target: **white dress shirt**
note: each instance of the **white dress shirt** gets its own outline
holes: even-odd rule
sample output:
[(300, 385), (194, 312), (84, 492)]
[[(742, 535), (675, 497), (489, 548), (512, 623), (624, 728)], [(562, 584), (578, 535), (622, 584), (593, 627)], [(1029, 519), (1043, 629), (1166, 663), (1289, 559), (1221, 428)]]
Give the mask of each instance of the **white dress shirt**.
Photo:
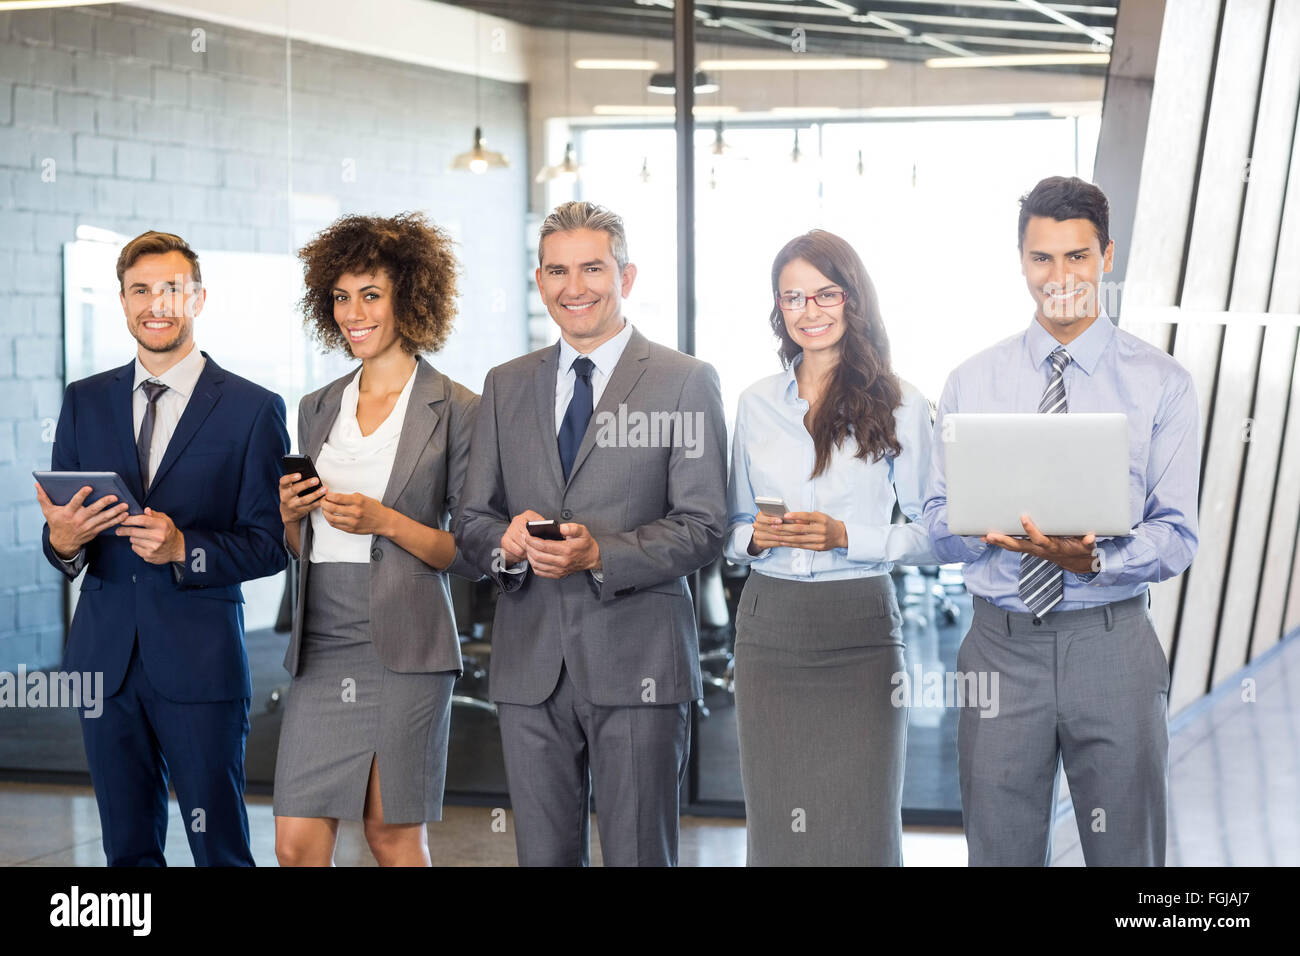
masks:
[[(559, 351), (556, 386), (555, 425), (557, 439), (568, 407), (573, 397), (576, 380), (576, 373), (571, 366), (579, 356), (590, 358), (594, 366), (591, 375), (593, 414), (601, 399), (605, 388), (631, 337), (633, 326), (625, 319), (621, 331), (589, 353), (581, 353), (562, 336), (559, 342)], [(507, 573), (522, 574), (529, 564), (524, 560), (504, 568)], [(597, 582), (603, 581), (603, 573), (597, 569), (588, 571)]]
[(142, 384), (146, 381), (159, 382), (167, 386), (155, 402), (155, 418), (151, 441), (147, 476), (142, 476), (146, 488), (150, 485), (164, 456), (166, 449), (185, 410), (206, 362), (197, 345), (192, 345), (190, 352), (178, 363), (159, 376), (154, 376), (136, 358), (133, 391), (133, 434), (138, 438), (148, 403)]
[[(138, 354), (134, 364), (134, 381), (132, 395), (133, 436), (138, 438), (148, 404), (148, 400), (141, 386), (145, 381), (159, 382), (167, 386), (155, 401), (155, 418), (151, 441), (147, 475), (142, 477), (146, 489), (150, 486), (207, 361), (193, 342), (189, 353), (178, 363), (159, 376), (154, 376), (141, 364)], [(84, 546), (71, 559), (60, 559), (71, 573), (78, 574), (85, 565), (86, 555)]]
[[(358, 493), (381, 501), (391, 474), (415, 377), (417, 363), (387, 418), (369, 435), (362, 434), (356, 415), (359, 397), (360, 368), (344, 389), (338, 414), (314, 464), (322, 483), (332, 493)], [(331, 526), (318, 507), (309, 512), (313, 534), (309, 560), (313, 562), (337, 562), (368, 563), (374, 535), (347, 532)]]

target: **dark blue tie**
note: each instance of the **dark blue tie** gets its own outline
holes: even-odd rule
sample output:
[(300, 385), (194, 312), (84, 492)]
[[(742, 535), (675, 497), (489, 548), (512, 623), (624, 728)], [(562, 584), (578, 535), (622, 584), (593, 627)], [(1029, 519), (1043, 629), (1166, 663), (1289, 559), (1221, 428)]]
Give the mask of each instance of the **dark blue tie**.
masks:
[(564, 477), (567, 482), (580, 445), (593, 411), (593, 391), (590, 377), (595, 365), (589, 358), (578, 356), (571, 366), (575, 373), (574, 393), (566, 410), (557, 438), (559, 451)]

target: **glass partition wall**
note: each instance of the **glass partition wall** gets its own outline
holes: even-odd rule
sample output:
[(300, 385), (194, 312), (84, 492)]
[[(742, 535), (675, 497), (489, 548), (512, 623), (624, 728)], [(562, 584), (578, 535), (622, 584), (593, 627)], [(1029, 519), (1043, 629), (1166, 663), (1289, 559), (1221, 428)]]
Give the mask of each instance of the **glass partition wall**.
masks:
[[(1030, 316), (1015, 246), (1016, 199), (1045, 174), (1091, 175), (1113, 4), (1076, 4), (1072, 27), (1013, 3), (969, 5), (898, 0), (872, 5), (617, 0), (599, 7), (552, 0), (405, 4), (401, 28), (320, 23), (306, 43), (283, 15), (234, 24), (127, 4), (13, 12), (0, 20), (0, 84), (13, 86), (0, 198), (12, 250), (0, 254), (13, 279), (1, 291), (8, 314), (29, 318), (35, 344), (11, 322), (23, 416), (14, 421), (16, 472), (49, 466), (44, 424), (56, 419), (64, 383), (131, 359), (110, 266), (122, 241), (151, 227), (183, 234), (201, 255), (210, 298), (195, 337), (221, 363), (282, 393), (295, 431), (297, 400), (356, 366), (344, 356), (322, 354), (302, 329), (300, 246), (341, 214), (423, 211), (454, 236), (462, 270), (458, 323), (433, 365), (477, 392), (489, 367), (555, 341), (558, 333), (533, 286), (538, 225), (552, 207), (571, 198), (595, 201), (623, 215), (638, 276), (624, 312), (652, 340), (696, 354), (718, 369), (729, 428), (742, 390), (781, 369), (769, 325), (771, 260), (786, 240), (815, 227), (844, 236), (861, 255), (877, 288), (898, 374), (936, 402), (948, 372), (967, 355), (1021, 328)], [(732, 680), (733, 619), (745, 571), (720, 560), (695, 577), (705, 691), (694, 712), (688, 806), (693, 812), (743, 813)], [(447, 799), (500, 803), (506, 792), (495, 713), (487, 695), (494, 589), (456, 581), (453, 591), (466, 669), (456, 688)], [(0, 596), (0, 669), (57, 667), (65, 632), (64, 585), (40, 553), (40, 513), (25, 491), (11, 491), (14, 533), (3, 555), (13, 572)], [(254, 702), (247, 761), (250, 789), (270, 789), (284, 688), (288, 574), (244, 588)], [(906, 568), (896, 573), (910, 672), (950, 671), (970, 611), (958, 568)], [(924, 702), (911, 708), (905, 800), (907, 820), (958, 821), (954, 711)], [(0, 770), (11, 776), (85, 778), (85, 757), (72, 711), (0, 709)], [(58, 181), (40, 182), (52, 160)]]
[[(949, 371), (970, 354), (1022, 328), (1032, 315), (1016, 249), (1017, 198), (1048, 174), (1092, 176), (1108, 39), (1113, 31), (1114, 6), (1079, 15), (1077, 28), (1006, 5), (973, 10), (900, 2), (868, 16), (849, 5), (678, 4), (673, 6), (675, 35), (673, 67), (625, 42), (597, 63), (595, 53), (573, 52), (571, 86), (604, 98), (564, 128), (583, 170), (574, 194), (625, 212), (634, 261), (667, 270), (677, 252), (677, 346), (710, 362), (719, 373), (730, 435), (740, 393), (753, 382), (782, 369), (769, 323), (771, 261), (787, 240), (816, 227), (848, 239), (864, 260), (879, 295), (897, 373), (936, 403)], [(701, 812), (742, 812), (732, 661), (736, 606), (747, 572), (722, 560), (696, 577), (705, 694), (695, 713), (690, 801)], [(897, 568), (893, 578), (905, 619), (906, 667), (912, 681), (951, 671), (971, 612), (958, 567)], [(954, 708), (917, 694), (909, 711), (905, 819), (959, 823)], [(657, 103), (654, 92), (672, 89), (675, 110)], [(645, 88), (630, 86), (627, 74), (638, 75)], [(663, 168), (673, 150), (677, 168)]]
[[(376, 43), (348, 17), (313, 24), (311, 43), (296, 37), (283, 4), (217, 22), (173, 4), (166, 12), (127, 4), (21, 10), (0, 14), (0, 89), (4, 93), (1, 217), (10, 240), (0, 258), (6, 354), (23, 353), (24, 369), (0, 368), (15, 379), (6, 424), (19, 439), (4, 486), (17, 535), (3, 541), (6, 566), (0, 621), (0, 672), (33, 673), (58, 668), (79, 582), (68, 587), (41, 554), (41, 514), (31, 493), (30, 471), (47, 467), (64, 384), (131, 362), (136, 350), (119, 305), (115, 260), (125, 241), (152, 228), (184, 237), (199, 256), (208, 299), (194, 326), (196, 344), (221, 366), (281, 394), (295, 452), (299, 399), (358, 367), (349, 354), (325, 353), (305, 328), (300, 307), (303, 270), (296, 251), (341, 215), (422, 212), (452, 236), (461, 271), (459, 313), (446, 345), (428, 361), (477, 393), (487, 369), (528, 349), (529, 256), (528, 34), (522, 26), (478, 11), (423, 3), (406, 5), (407, 29)], [(243, 613), (253, 690), (246, 760), (249, 792), (270, 793), (288, 676), (283, 667), (294, 586), (292, 570), (243, 584)], [(448, 793), (501, 795), (505, 789), (494, 716), (486, 698), (486, 657), (474, 643), (491, 613), (473, 588), (455, 578), (454, 596), (468, 664), (456, 692)], [(0, 773), (9, 778), (84, 781), (88, 771), (76, 713), (72, 708), (0, 708)], [(477, 139), (507, 161), (482, 168), (463, 159)], [(390, 18), (403, 4), (388, 3), (376, 15)]]

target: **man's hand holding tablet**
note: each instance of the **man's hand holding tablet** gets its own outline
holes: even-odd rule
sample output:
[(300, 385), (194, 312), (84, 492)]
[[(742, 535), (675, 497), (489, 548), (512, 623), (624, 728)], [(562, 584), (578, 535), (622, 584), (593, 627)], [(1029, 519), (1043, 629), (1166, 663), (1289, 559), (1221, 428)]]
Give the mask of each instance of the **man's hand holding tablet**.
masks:
[(1091, 533), (1081, 536), (1047, 536), (1041, 532), (1026, 513), (1020, 516), (1028, 538), (1014, 537), (990, 531), (981, 537), (982, 541), (1014, 552), (1030, 554), (1048, 561), (1065, 570), (1078, 574), (1088, 574), (1094, 572), (1096, 537)]
[(38, 481), (35, 485), (39, 504), (50, 529), (50, 545), (56, 553), (66, 559), (71, 559), (89, 542), (101, 532), (120, 524), (128, 515), (128, 503), (118, 501), (117, 495), (105, 495), (88, 505), (84, 503), (93, 490), (89, 484), (79, 489), (65, 505), (56, 505)]

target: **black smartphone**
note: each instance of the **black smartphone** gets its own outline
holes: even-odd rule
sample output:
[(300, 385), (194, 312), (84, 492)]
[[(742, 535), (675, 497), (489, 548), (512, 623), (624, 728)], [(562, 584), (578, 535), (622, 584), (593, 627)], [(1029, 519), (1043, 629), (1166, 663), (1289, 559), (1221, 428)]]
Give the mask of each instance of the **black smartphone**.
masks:
[[(282, 459), (283, 475), (298, 473), (302, 474), (299, 482), (319, 477), (311, 457), (307, 455), (283, 455)], [(319, 489), (320, 484), (307, 488), (300, 492), (297, 497), (312, 493)]]
[(559, 525), (552, 519), (536, 521), (528, 521), (526, 527), (529, 535), (549, 540), (563, 541), (564, 537), (559, 530)]

